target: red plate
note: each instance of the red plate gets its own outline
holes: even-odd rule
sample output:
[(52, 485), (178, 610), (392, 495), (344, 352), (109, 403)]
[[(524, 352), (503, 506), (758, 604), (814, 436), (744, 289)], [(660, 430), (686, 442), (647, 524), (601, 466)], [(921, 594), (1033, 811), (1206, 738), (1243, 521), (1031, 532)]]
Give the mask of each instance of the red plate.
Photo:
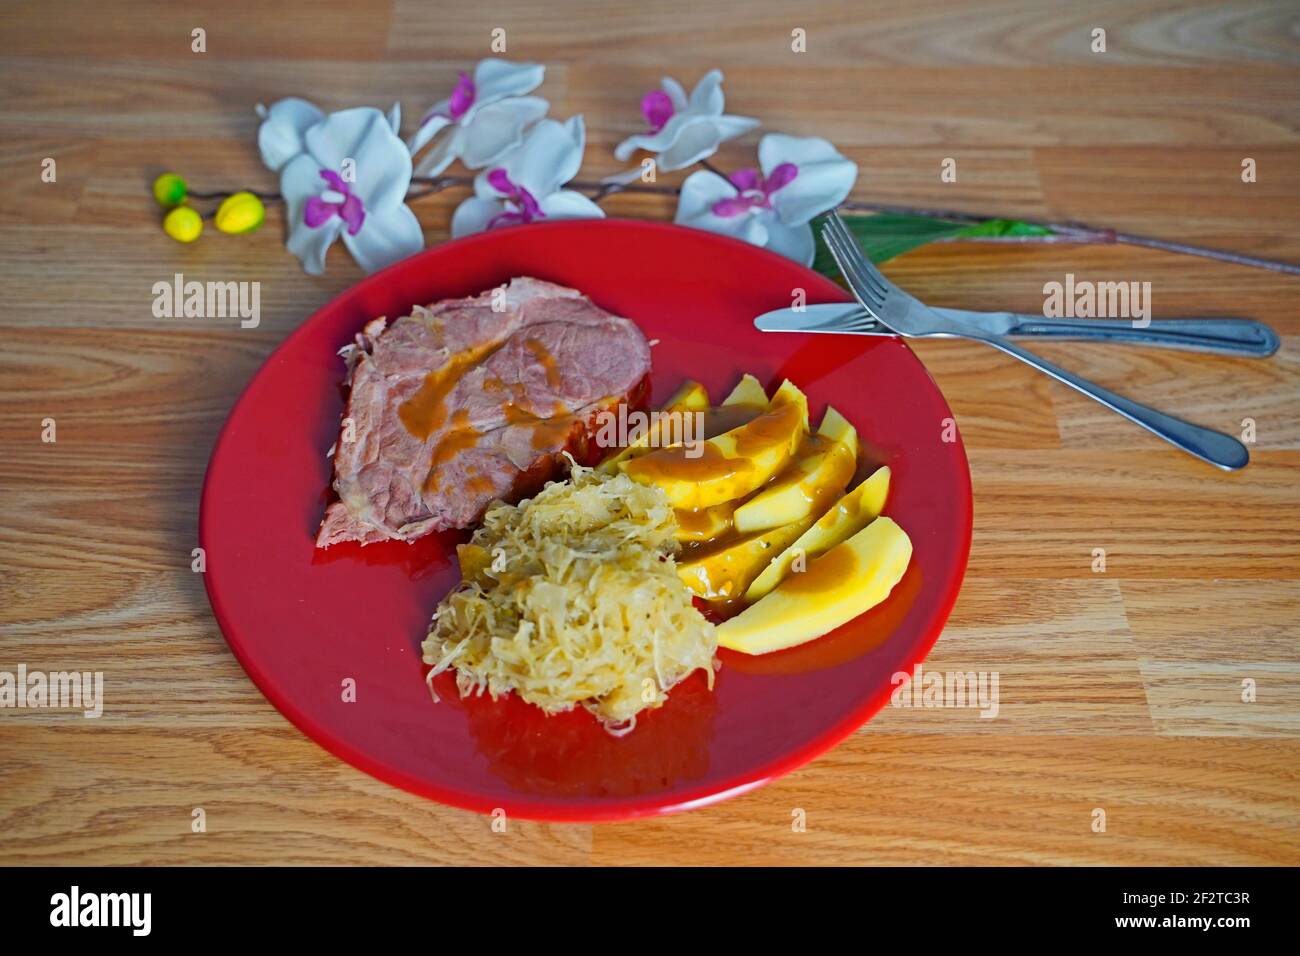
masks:
[[(751, 320), (764, 311), (789, 305), (801, 288), (811, 303), (846, 299), (840, 286), (782, 257), (725, 237), (659, 223), (609, 220), (539, 224), (498, 230), (435, 247), (362, 281), (310, 318), (274, 352), (238, 400), (215, 446), (204, 484), (200, 523), (209, 598), (230, 647), (261, 690), (294, 724), (334, 753), (384, 781), (461, 808), (551, 820), (607, 821), (704, 805), (756, 787), (816, 757), (865, 722), (890, 697), (892, 674), (910, 671), (935, 642), (957, 596), (971, 541), (972, 509), (968, 467), (961, 441), (943, 441), (949, 409), (934, 382), (903, 341), (891, 338), (759, 333)], [(815, 421), (830, 402), (856, 426), (863, 441), (864, 469), (888, 463), (894, 479), (886, 509), (914, 541), (913, 564), (887, 601), (823, 639), (756, 659), (725, 650), (712, 694), (699, 672), (674, 690), (667, 705), (641, 717), (636, 731), (621, 739), (610, 738), (585, 711), (549, 717), (515, 697), (430, 700), (418, 649), (435, 603), (459, 580), (454, 547), (464, 533), (435, 534), (413, 544), (345, 545), (317, 553), (312, 540), (330, 491), (328, 449), (335, 439), (341, 410), (339, 349), (373, 316), (405, 314), (412, 305), (477, 293), (523, 274), (579, 288), (602, 307), (635, 320), (653, 342), (653, 400), (661, 402), (688, 376), (702, 382), (719, 398), (748, 370), (772, 387), (787, 376), (808, 393)]]

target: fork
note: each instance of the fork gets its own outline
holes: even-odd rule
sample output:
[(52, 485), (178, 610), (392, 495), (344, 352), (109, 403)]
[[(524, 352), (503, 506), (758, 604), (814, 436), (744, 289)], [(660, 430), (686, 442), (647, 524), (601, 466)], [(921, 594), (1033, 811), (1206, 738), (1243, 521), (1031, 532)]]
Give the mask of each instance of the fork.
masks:
[(862, 253), (838, 214), (832, 211), (822, 228), (822, 236), (854, 295), (871, 316), (888, 329), (903, 337), (963, 337), (982, 341), (1018, 359), (1086, 395), (1195, 457), (1226, 470), (1240, 469), (1249, 462), (1249, 452), (1243, 444), (1231, 436), (1187, 422), (1121, 396), (1049, 362), (1008, 339), (940, 315), (888, 280)]

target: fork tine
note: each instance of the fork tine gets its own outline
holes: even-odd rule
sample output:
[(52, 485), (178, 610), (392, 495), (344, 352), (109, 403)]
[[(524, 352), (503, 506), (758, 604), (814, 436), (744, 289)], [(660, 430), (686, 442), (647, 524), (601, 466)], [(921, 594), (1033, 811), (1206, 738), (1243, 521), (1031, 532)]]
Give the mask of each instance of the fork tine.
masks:
[(849, 285), (871, 313), (882, 307), (884, 302), (884, 295), (871, 283), (867, 282), (856, 261), (853, 253), (854, 247), (829, 222), (823, 229), (823, 236), (832, 255)]
[(837, 212), (832, 212), (828, 219), (828, 223), (835, 231), (842, 243), (841, 248), (849, 252), (851, 260), (857, 265), (863, 281), (874, 288), (882, 302), (892, 292), (892, 286), (863, 253)]
[(832, 211), (830, 218), (838, 234), (855, 253), (857, 257), (872, 276), (880, 280), (883, 285), (887, 285), (887, 281), (871, 261), (862, 251), (843, 219), (836, 211)]
[(872, 290), (864, 289), (859, 290), (859, 283), (850, 259), (845, 250), (840, 236), (829, 222), (823, 227), (822, 236), (843, 276), (855, 293), (868, 300), (862, 303), (870, 308), (877, 298), (874, 294), (866, 294)]
[(874, 322), (867, 313), (859, 313), (847, 319), (835, 319), (805, 327), (800, 331), (817, 332), (854, 332), (869, 328)]
[(827, 218), (823, 230), (823, 237), (829, 245), (833, 242), (838, 250), (842, 253), (846, 253), (853, 248), (854, 243), (851, 236), (838, 216), (833, 214)]
[(823, 221), (824, 228), (835, 231), (837, 235), (842, 235), (846, 231), (846, 227), (836, 211), (833, 210), (828, 213)]
[(827, 222), (828, 227), (838, 239), (840, 251), (846, 255), (850, 263), (856, 270), (859, 279), (877, 294), (873, 297), (883, 303), (889, 292), (889, 285), (878, 275), (874, 276), (862, 267), (870, 265), (837, 213), (832, 213)]
[(886, 293), (890, 291), (895, 287), (884, 275), (874, 263), (872, 263), (865, 255), (860, 258), (862, 266), (868, 275), (875, 280), (877, 284), (883, 288)]
[(841, 249), (852, 243), (852, 238), (846, 226), (836, 212), (832, 211), (825, 221), (823, 232), (824, 237), (828, 231), (841, 242)]

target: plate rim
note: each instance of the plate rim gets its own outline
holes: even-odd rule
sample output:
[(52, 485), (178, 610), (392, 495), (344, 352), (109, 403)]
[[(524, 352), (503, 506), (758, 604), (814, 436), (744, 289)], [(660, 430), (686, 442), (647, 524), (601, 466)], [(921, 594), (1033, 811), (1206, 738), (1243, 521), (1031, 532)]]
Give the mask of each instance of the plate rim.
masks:
[[(815, 760), (863, 726), (882, 709), (892, 690), (884, 685), (820, 734), (763, 765), (723, 782), (694, 786), (665, 800), (652, 794), (611, 799), (604, 803), (564, 804), (545, 796), (512, 801), (507, 813), (519, 819), (560, 823), (599, 823), (655, 817), (710, 806), (758, 788)], [(826, 290), (826, 295), (809, 295), (819, 301), (853, 302), (851, 295), (829, 278), (779, 254), (731, 237), (660, 221), (610, 217), (599, 219), (522, 224), (440, 242), (349, 285), (307, 316), (266, 355), (230, 407), (210, 451), (200, 493), (198, 531), (200, 547), (209, 539), (213, 464), (230, 437), (232, 422), (262, 376), (270, 373), (277, 357), (343, 297), (362, 297), (368, 289), (382, 285), (391, 272), (446, 252), (447, 247), (489, 243), (519, 230), (624, 229), (672, 234), (689, 233), (695, 240), (714, 241), (805, 272), (812, 285)], [(231, 637), (223, 600), (214, 591), (212, 575), (204, 573), (204, 589), (224, 641), (261, 694), (306, 737), (329, 752), (375, 778), (441, 804), (486, 815), (501, 807), (501, 801), (429, 781), (384, 763), (339, 738), (299, 708)], [(958, 505), (966, 517), (959, 530), (959, 554), (950, 583), (938, 598), (933, 626), (900, 665), (910, 671), (926, 658), (946, 626), (965, 579), (973, 537), (974, 504), (968, 456), (959, 426), (955, 432), (962, 494)], [(929, 380), (949, 417), (956, 420), (944, 394), (930, 372), (901, 336), (894, 337)]]

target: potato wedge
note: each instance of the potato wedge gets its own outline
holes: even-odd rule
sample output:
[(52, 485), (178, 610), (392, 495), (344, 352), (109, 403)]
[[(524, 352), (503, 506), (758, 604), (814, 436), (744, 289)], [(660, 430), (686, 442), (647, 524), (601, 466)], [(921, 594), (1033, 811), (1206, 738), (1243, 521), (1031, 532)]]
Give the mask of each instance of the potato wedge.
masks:
[[(606, 457), (597, 465), (597, 469), (607, 474), (617, 474), (619, 463), (646, 453), (659, 445), (660, 435), (665, 419), (657, 419), (641, 434), (627, 446)], [(689, 379), (666, 401), (660, 410), (666, 412), (706, 412), (709, 406), (709, 398), (707, 390), (699, 383)]]
[(691, 448), (684, 446), (659, 449), (620, 463), (617, 467), (634, 480), (663, 488), (671, 505), (679, 509), (701, 509), (743, 497), (761, 486), (788, 463), (803, 440), (806, 407), (788, 395), (785, 400), (751, 421)]
[(747, 533), (787, 524), (811, 515), (816, 517), (823, 513), (829, 501), (842, 494), (857, 467), (858, 440), (856, 430), (833, 408), (828, 407), (818, 432), (821, 443), (818, 450), (795, 460), (766, 488), (735, 510), (735, 526), (737, 531)]
[(734, 519), (736, 530), (742, 533), (750, 533), (787, 524), (807, 517), (818, 518), (830, 502), (843, 493), (856, 467), (856, 461), (845, 445), (835, 442), (819, 451), (792, 462), (768, 487), (736, 509)]
[(745, 373), (739, 382), (722, 402), (723, 406), (746, 405), (766, 409), (768, 405), (768, 397), (760, 381), (753, 374)]
[(676, 509), (678, 527), (674, 537), (679, 542), (701, 544), (716, 540), (731, 531), (734, 525), (734, 507), (732, 502), (724, 502), (709, 508), (694, 510)]
[(859, 449), (859, 443), (856, 430), (834, 407), (828, 406), (825, 412), (817, 433), (821, 437), (846, 444), (856, 459)]
[(770, 400), (767, 408), (771, 410), (786, 404), (793, 404), (801, 410), (801, 421), (803, 433), (807, 434), (809, 430), (809, 417), (807, 397), (801, 390), (786, 378)]
[(789, 576), (776, 589), (734, 617), (717, 626), (719, 646), (749, 654), (763, 654), (802, 644), (828, 633), (884, 600), (902, 577), (913, 553), (909, 537), (893, 520), (883, 516), (809, 563), (807, 571)]
[(729, 600), (739, 597), (773, 554), (784, 549), (804, 532), (811, 524), (811, 518), (795, 524), (739, 539), (678, 562), (678, 573), (683, 583), (700, 597), (710, 600)]
[(745, 595), (745, 600), (752, 604), (774, 589), (787, 575), (800, 554), (809, 562), (858, 532), (882, 512), (888, 494), (891, 472), (888, 466), (883, 466), (835, 503), (797, 540), (784, 552), (776, 556), (751, 584)]

